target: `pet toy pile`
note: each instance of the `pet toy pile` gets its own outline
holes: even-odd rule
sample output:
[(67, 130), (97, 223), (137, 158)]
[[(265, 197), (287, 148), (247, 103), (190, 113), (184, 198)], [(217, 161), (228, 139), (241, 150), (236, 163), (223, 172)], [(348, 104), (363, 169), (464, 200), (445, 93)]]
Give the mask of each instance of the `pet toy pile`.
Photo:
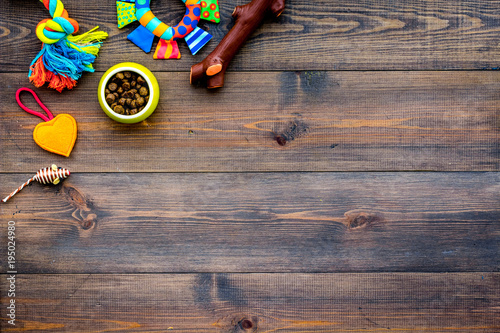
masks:
[[(51, 17), (41, 20), (36, 27), (36, 35), (42, 43), (41, 49), (31, 64), (29, 70), (29, 80), (37, 87), (42, 87), (46, 82), (50, 88), (61, 92), (65, 89), (73, 89), (83, 72), (94, 72), (93, 64), (103, 42), (109, 34), (94, 29), (79, 35), (75, 35), (79, 30), (79, 23), (70, 17), (61, 0), (40, 0), (48, 11)], [(179, 23), (174, 26), (170, 26), (157, 19), (150, 9), (150, 0), (118, 0), (116, 3), (118, 28), (122, 28), (133, 22), (137, 21), (141, 24), (128, 35), (128, 39), (147, 53), (151, 51), (155, 36), (159, 38), (153, 59), (177, 59), (181, 57), (177, 41), (184, 38), (193, 56), (213, 37), (197, 25), (201, 19), (216, 23), (220, 23), (220, 16), (218, 0), (182, 0), (187, 8), (185, 14)], [(284, 9), (285, 0), (253, 0), (248, 4), (236, 7), (232, 15), (235, 20), (234, 26), (211, 53), (201, 62), (191, 67), (190, 82), (194, 83), (206, 76), (208, 89), (222, 87), (224, 83), (224, 73), (232, 58), (262, 21), (266, 15), (279, 16)], [(42, 148), (53, 153), (69, 157), (77, 137), (77, 125), (75, 120), (70, 114), (60, 114), (54, 117), (50, 111), (40, 100), (33, 90), (21, 87), (16, 93), (16, 101), (23, 110), (44, 120), (35, 127), (33, 134), (34, 141)], [(106, 102), (116, 113), (134, 115), (146, 111), (144, 104), (151, 105), (150, 90), (145, 82), (131, 78), (130, 87), (128, 78), (121, 78), (122, 73), (114, 74), (114, 80), (104, 90)], [(26, 186), (35, 181), (45, 184), (56, 184), (70, 175), (69, 170), (52, 165), (51, 167), (41, 169), (31, 178), (3, 200), (5, 203)], [(30, 92), (46, 114), (29, 109), (21, 102), (20, 95), (23, 91)], [(151, 72), (144, 67), (144, 72)], [(158, 102), (157, 94), (154, 102)], [(158, 86), (155, 79), (154, 84)]]

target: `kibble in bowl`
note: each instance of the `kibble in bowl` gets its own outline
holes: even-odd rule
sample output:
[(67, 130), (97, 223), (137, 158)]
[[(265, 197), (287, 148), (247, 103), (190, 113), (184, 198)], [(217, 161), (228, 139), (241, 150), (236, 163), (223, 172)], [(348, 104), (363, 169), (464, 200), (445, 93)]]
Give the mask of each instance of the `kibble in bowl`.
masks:
[(159, 88), (157, 80), (151, 72), (145, 67), (139, 64), (129, 62), (118, 64), (108, 69), (102, 77), (99, 84), (98, 93), (99, 103), (106, 114), (111, 118), (119, 122), (126, 123), (137, 123), (149, 117), (154, 111), (158, 103), (159, 97)]

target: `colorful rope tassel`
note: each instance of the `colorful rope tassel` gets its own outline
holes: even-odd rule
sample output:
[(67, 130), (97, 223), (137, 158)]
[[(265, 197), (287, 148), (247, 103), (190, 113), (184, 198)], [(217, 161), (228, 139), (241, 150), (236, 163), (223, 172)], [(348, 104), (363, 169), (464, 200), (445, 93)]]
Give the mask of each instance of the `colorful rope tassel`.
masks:
[(49, 11), (53, 19), (44, 19), (36, 26), (36, 35), (42, 42), (42, 48), (30, 65), (29, 78), (32, 83), (37, 87), (42, 87), (47, 81), (49, 87), (61, 92), (66, 88), (71, 89), (76, 85), (76, 81), (80, 78), (83, 72), (93, 72), (94, 70), (92, 65), (97, 55), (103, 40), (109, 35), (105, 32), (97, 31), (98, 27), (78, 36), (72, 35), (78, 32), (79, 26), (77, 22), (69, 17), (67, 12), (64, 8), (63, 3), (59, 0), (40, 0)]

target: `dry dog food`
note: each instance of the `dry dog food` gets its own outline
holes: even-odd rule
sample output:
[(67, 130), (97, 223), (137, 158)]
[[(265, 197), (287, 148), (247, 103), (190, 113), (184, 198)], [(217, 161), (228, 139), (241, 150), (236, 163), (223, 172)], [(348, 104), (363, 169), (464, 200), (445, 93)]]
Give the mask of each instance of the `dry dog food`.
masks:
[(148, 102), (150, 97), (149, 88), (145, 79), (136, 73), (128, 71), (116, 73), (108, 82), (105, 90), (106, 102), (114, 112), (124, 115), (134, 115), (139, 112), (142, 111)]

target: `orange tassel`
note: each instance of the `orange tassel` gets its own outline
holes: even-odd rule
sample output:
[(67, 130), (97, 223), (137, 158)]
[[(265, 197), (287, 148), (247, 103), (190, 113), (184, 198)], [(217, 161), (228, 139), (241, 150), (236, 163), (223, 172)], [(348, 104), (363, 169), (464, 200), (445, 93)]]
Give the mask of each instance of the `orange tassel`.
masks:
[(71, 89), (75, 87), (77, 82), (77, 81), (70, 78), (59, 75), (52, 75), (52, 77), (49, 83), (48, 87), (56, 90), (61, 93), (64, 89), (64, 88)]
[(32, 83), (37, 87), (41, 87), (48, 79), (49, 81), (52, 76), (52, 72), (47, 71), (43, 63), (43, 60), (41, 56), (30, 68), (32, 72), (32, 74), (29, 78)]

